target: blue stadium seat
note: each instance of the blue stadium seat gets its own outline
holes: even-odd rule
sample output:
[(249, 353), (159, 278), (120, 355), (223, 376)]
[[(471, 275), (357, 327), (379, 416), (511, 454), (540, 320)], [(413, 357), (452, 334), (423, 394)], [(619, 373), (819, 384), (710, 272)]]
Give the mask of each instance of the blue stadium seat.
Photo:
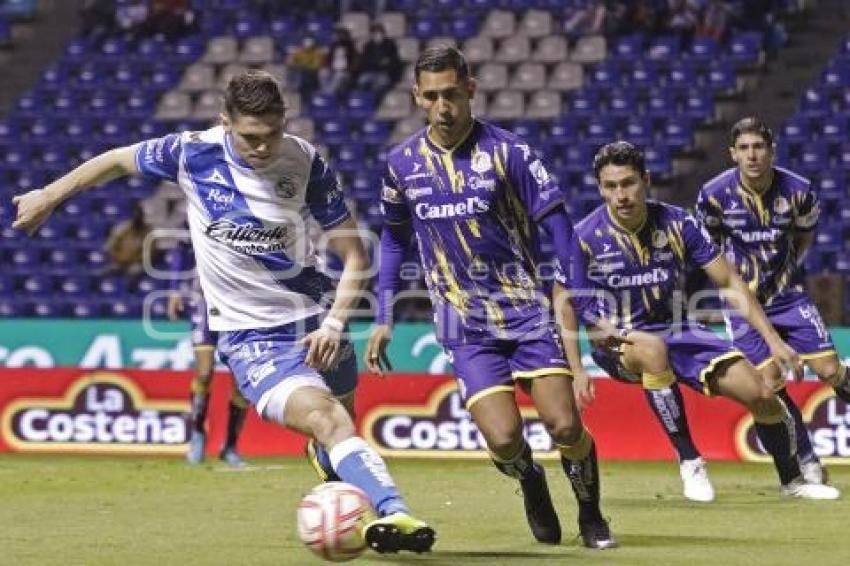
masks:
[(327, 38), (331, 37), (335, 23), (333, 18), (325, 15), (310, 15), (304, 22), (304, 32), (318, 38)]
[(661, 35), (654, 38), (650, 41), (647, 52), (648, 58), (658, 61), (667, 62), (671, 62), (678, 58), (681, 47), (680, 39), (676, 36), (665, 36)]
[(659, 83), (659, 74), (657, 66), (652, 60), (641, 60), (631, 67), (629, 72), (628, 83), (631, 86), (643, 90), (647, 90), (656, 87)]
[(478, 17), (474, 14), (461, 14), (449, 19), (448, 35), (455, 38), (459, 41), (465, 40), (474, 36), (478, 33)]
[(513, 124), (511, 129), (514, 133), (522, 138), (528, 143), (535, 144), (540, 137), (540, 125), (538, 122), (531, 120), (516, 120)]
[(0, 273), (0, 299), (5, 299), (10, 297), (14, 295), (15, 290), (15, 286), (13, 277), (9, 274), (4, 272), (5, 273)]
[(749, 32), (736, 32), (728, 42), (726, 58), (737, 66), (752, 66), (756, 65), (760, 62), (762, 54), (763, 36), (762, 32), (747, 31)]
[(338, 147), (334, 155), (334, 161), (335, 167), (338, 171), (346, 173), (351, 172), (355, 172), (361, 169), (366, 159), (365, 150), (363, 145), (358, 143), (344, 143)]
[(62, 318), (68, 315), (66, 302), (55, 301), (46, 297), (42, 299), (36, 299), (31, 301), (27, 301), (27, 310), (32, 316), (42, 318)]
[(848, 137), (847, 116), (833, 115), (825, 118), (820, 125), (819, 138), (820, 139), (830, 144), (842, 144)]
[(720, 54), (720, 45), (714, 38), (708, 37), (699, 37), (693, 39), (689, 52), (689, 57), (698, 62), (705, 63), (709, 63), (717, 60)]
[(663, 180), (669, 178), (672, 174), (672, 158), (669, 149), (666, 145), (655, 144), (644, 148), (647, 169), (654, 179)]
[(685, 59), (681, 59), (674, 62), (669, 66), (665, 79), (665, 84), (669, 87), (681, 90), (687, 89), (693, 87), (697, 84), (698, 78), (696, 67), (690, 60)]
[(573, 94), (569, 102), (570, 113), (580, 118), (592, 118), (599, 114), (601, 110), (600, 98), (601, 98), (599, 91), (586, 87)]
[(844, 142), (840, 147), (837, 153), (837, 164), (842, 170), (846, 172), (850, 171), (850, 142)]
[(688, 93), (683, 102), (681, 115), (693, 119), (710, 123), (715, 120), (715, 102), (712, 93), (696, 89), (691, 89)]
[(41, 296), (50, 294), (55, 291), (54, 283), (51, 277), (43, 274), (29, 274), (21, 277), (18, 285), (22, 291), (32, 296)]
[(0, 297), (0, 317), (7, 318), (21, 318), (27, 316), (26, 305), (17, 298), (13, 298), (9, 299)]
[(618, 87), (622, 82), (622, 73), (618, 65), (613, 62), (609, 61), (600, 63), (594, 66), (590, 72), (590, 84), (602, 90), (607, 90)]
[(73, 275), (61, 279), (59, 283), (59, 288), (63, 294), (78, 296), (88, 295), (92, 289), (92, 281), (90, 277), (86, 275)]
[(798, 160), (799, 166), (804, 172), (815, 172), (829, 168), (829, 153), (827, 144), (821, 141), (811, 141), (806, 143), (802, 144)]
[(429, 15), (415, 18), (411, 23), (410, 35), (419, 40), (428, 40), (443, 34), (441, 21), (437, 16)]
[(335, 96), (321, 93), (314, 93), (309, 100), (309, 111), (311, 116), (320, 120), (335, 117), (340, 114), (337, 101)]
[(350, 140), (351, 134), (348, 121), (340, 118), (329, 118), (321, 122), (321, 127), (319, 136), (324, 144), (331, 145), (336, 145), (344, 143)]
[(69, 316), (77, 318), (99, 318), (109, 313), (105, 313), (104, 303), (96, 297), (89, 297), (66, 301)]
[(613, 120), (609, 117), (604, 115), (599, 115), (588, 120), (585, 126), (585, 131), (583, 136), (582, 136), (584, 143), (596, 146), (603, 145), (610, 142), (615, 139), (615, 135), (616, 131)]
[(654, 142), (654, 131), (651, 119), (636, 114), (628, 118), (624, 124), (622, 132), (623, 139), (641, 147), (646, 147)]
[(809, 88), (804, 91), (800, 104), (800, 112), (805, 116), (813, 118), (822, 118), (830, 112), (830, 103), (828, 97), (818, 89), (814, 88)]
[(705, 81), (707, 86), (712, 90), (715, 95), (731, 95), (737, 93), (740, 89), (736, 72), (734, 68), (726, 61), (715, 61), (708, 69), (705, 75)]
[(628, 35), (622, 36), (616, 39), (610, 48), (608, 54), (609, 57), (624, 61), (634, 61), (641, 58), (643, 55), (646, 38), (642, 33), (634, 33)]
[(564, 116), (553, 121), (549, 127), (548, 136), (550, 142), (560, 145), (570, 145), (577, 141), (579, 136), (579, 129), (577, 119), (573, 116)]
[(374, 95), (370, 92), (356, 91), (352, 91), (349, 95), (346, 104), (346, 115), (351, 118), (358, 119), (364, 119), (369, 118), (374, 114), (376, 103)]
[(809, 119), (802, 116), (793, 116), (786, 121), (782, 126), (779, 133), (779, 142), (799, 147), (799, 145), (809, 140), (812, 134)]
[(639, 113), (639, 105), (633, 89), (613, 89), (608, 95), (606, 114), (616, 118), (628, 118)]
[(670, 91), (662, 88), (653, 88), (647, 94), (645, 113), (650, 118), (665, 118), (676, 111), (676, 103)]
[(695, 145), (695, 140), (693, 128), (690, 120), (672, 117), (666, 121), (662, 138), (670, 149), (681, 152), (693, 150)]

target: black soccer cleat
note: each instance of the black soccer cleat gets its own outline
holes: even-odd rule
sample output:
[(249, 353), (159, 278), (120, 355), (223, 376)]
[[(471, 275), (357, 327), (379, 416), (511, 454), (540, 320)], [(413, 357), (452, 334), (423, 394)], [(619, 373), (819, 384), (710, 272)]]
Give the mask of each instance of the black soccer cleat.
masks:
[(611, 533), (608, 522), (601, 518), (597, 520), (580, 522), (579, 527), (580, 533), (584, 546), (591, 549), (603, 550), (617, 547), (618, 543)]
[(365, 527), (365, 540), (368, 547), (379, 553), (396, 553), (400, 551), (408, 551), (418, 553), (429, 552), (435, 541), (436, 537), (435, 531), (424, 522), (404, 513), (396, 513), (374, 520)]
[(558, 517), (552, 502), (543, 467), (536, 463), (534, 463), (534, 472), (520, 482), (528, 524), (536, 540), (542, 543), (555, 545), (560, 543), (562, 534)]

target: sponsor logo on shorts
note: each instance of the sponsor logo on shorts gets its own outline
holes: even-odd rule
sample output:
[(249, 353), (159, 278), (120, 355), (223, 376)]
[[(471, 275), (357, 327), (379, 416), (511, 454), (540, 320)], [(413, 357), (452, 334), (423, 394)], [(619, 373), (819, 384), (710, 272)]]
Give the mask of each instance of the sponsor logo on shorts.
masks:
[(246, 378), (248, 379), (252, 386), (256, 387), (262, 380), (273, 374), (276, 370), (274, 360), (270, 360), (258, 365), (251, 365), (246, 372)]
[(13, 400), (2, 414), (2, 435), (5, 442), (19, 451), (36, 452), (87, 452), (110, 453), (146, 452), (182, 452), (189, 439), (187, 416), (190, 409), (187, 401), (150, 401), (133, 381), (119, 374), (99, 372), (78, 377), (61, 397), (24, 398)]

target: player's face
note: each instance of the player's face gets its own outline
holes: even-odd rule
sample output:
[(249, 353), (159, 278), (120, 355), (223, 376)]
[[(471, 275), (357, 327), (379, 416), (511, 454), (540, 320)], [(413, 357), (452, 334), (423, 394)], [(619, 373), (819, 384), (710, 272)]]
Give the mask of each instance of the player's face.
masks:
[(284, 119), (280, 114), (270, 114), (255, 116), (236, 114), (232, 116), (221, 115), (222, 126), (231, 134), (234, 151), (253, 168), (261, 168), (275, 161), (282, 139)]
[(642, 221), (646, 213), (646, 199), (649, 182), (649, 175), (642, 175), (633, 167), (629, 165), (622, 165), (608, 164), (601, 169), (599, 175), (599, 186), (601, 195), (615, 219), (625, 226), (632, 228)]
[(475, 81), (470, 78), (463, 80), (459, 80), (455, 70), (448, 70), (437, 72), (422, 71), (413, 90), (416, 102), (427, 114), (429, 124), (431, 129), (431, 133), (442, 146), (450, 147), (459, 142), (461, 137), (468, 131), (472, 119), (471, 108), (471, 101), (475, 92)]
[(761, 135), (753, 133), (743, 133), (736, 139), (734, 147), (730, 148), (731, 156), (737, 165), (744, 180), (757, 181), (763, 179), (771, 172), (773, 165), (774, 149)]

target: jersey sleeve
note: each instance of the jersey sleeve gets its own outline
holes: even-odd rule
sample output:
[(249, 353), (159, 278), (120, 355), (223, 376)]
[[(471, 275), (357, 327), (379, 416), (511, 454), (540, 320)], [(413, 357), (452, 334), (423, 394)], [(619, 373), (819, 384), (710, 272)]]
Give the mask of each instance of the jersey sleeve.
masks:
[(707, 265), (716, 259), (721, 253), (721, 251), (712, 239), (707, 230), (693, 215), (685, 214), (682, 224), (682, 237), (686, 253), (686, 256), (690, 263), (700, 268)]
[(510, 143), (507, 149), (507, 173), (527, 211), (528, 215), (534, 220), (538, 220), (555, 207), (561, 205), (565, 198), (560, 186), (550, 174), (542, 159), (526, 143)]
[(338, 182), (334, 173), (320, 155), (316, 154), (313, 159), (306, 189), (306, 202), (311, 214), (318, 222), (324, 230), (331, 229), (349, 218), (350, 214)]
[(699, 192), (695, 208), (695, 213), (697, 218), (708, 231), (711, 236), (716, 240), (718, 240), (722, 224), (722, 211), (719, 202), (704, 189)]
[(812, 231), (816, 226), (819, 218), (820, 210), (820, 204), (817, 192), (809, 185), (806, 190), (800, 192), (797, 199), (795, 199), (794, 221), (794, 225), (797, 230), (805, 232)]
[(384, 175), (382, 179), (381, 193), (380, 198), (381, 209), (385, 223), (394, 224), (400, 224), (410, 220), (410, 211), (404, 196), (404, 192), (392, 167), (388, 164)]
[(162, 137), (150, 139), (137, 145), (135, 160), (138, 171), (145, 176), (153, 179), (177, 182), (178, 173), (183, 150), (182, 134), (173, 133)]

